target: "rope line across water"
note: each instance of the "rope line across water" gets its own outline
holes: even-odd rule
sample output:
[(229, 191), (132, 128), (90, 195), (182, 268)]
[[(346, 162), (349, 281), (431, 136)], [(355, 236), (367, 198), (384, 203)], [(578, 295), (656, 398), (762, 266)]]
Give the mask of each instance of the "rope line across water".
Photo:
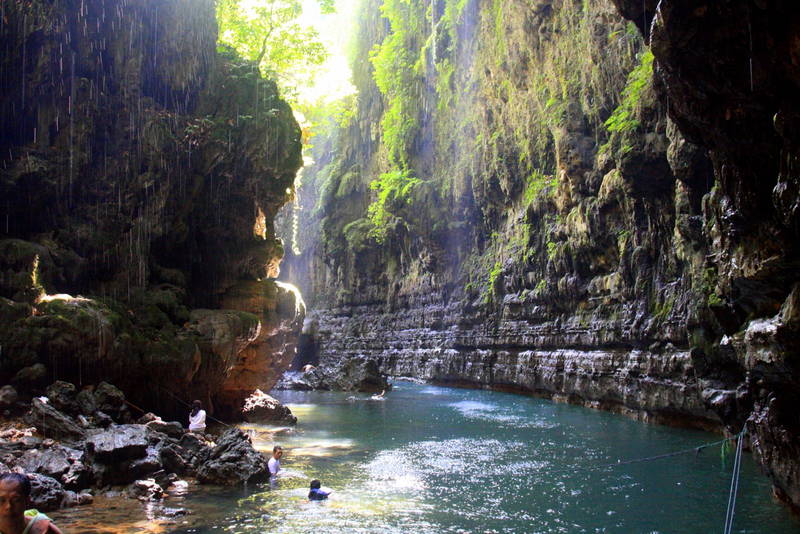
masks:
[(537, 471), (537, 474), (545, 474), (549, 475), (564, 472), (588, 471), (611, 468), (626, 465), (659, 460), (671, 457), (692, 453), (699, 454), (703, 449), (719, 445), (728, 441), (728, 438), (703, 444), (694, 447), (677, 451), (651, 456), (626, 460), (617, 460), (616, 462), (593, 465), (573, 466), (566, 468), (562, 468)]

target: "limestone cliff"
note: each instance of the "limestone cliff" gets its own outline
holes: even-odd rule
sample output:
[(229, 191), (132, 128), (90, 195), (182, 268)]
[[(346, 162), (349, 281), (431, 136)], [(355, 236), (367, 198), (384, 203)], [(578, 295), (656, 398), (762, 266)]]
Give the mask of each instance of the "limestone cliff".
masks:
[(676, 1), (630, 2), (443, 0), (421, 3), (365, 0), (354, 67), (359, 106), (350, 121), (316, 146), (316, 167), (306, 171), (300, 197), (306, 218), (298, 242), (302, 253), (289, 261), (288, 278), (300, 284), (318, 322), (320, 361), (369, 356), (390, 374), (533, 393), (628, 413), (651, 420), (741, 430), (746, 421), (757, 455), (781, 495), (800, 504), (797, 439), (800, 421), (786, 406), (796, 405), (797, 241), (796, 115), (798, 18), (788, 2), (726, 2), (724, 7)]
[[(171, 416), (186, 411), (176, 399), (200, 398), (226, 413), (236, 410), (244, 386), (230, 378), (242, 370), (254, 370), (261, 388), (270, 388), (280, 373), (268, 365), (293, 353), (294, 336), (302, 323), (302, 302), (269, 278), (276, 276), (283, 249), (271, 226), (275, 212), (288, 200), (300, 159), (300, 129), (272, 81), (262, 79), (255, 67), (216, 45), (217, 31), (213, 0), (77, 2), (77, 0), (4, 2), (0, 32), (0, 151), (3, 162), (0, 172), (0, 345), (0, 378), (17, 382), (29, 392), (57, 378), (87, 385), (106, 379), (120, 386), (136, 404)], [(260, 305), (244, 305), (248, 298)]]

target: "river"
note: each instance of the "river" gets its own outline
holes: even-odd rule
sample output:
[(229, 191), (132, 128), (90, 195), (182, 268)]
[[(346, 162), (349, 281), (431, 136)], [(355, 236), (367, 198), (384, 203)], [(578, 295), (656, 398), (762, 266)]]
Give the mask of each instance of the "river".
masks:
[[(619, 415), (517, 395), (488, 391), (457, 389), (399, 382), (384, 400), (372, 400), (369, 395), (322, 392), (275, 392), (275, 396), (289, 405), (300, 421), (295, 430), (245, 425), (258, 448), (269, 452), (275, 442), (285, 447), (282, 475), (277, 484), (239, 489), (202, 488), (192, 485), (176, 489), (164, 503), (143, 504), (127, 499), (98, 497), (96, 505), (50, 514), (71, 534), (131, 532), (188, 533), (522, 533), (710, 533), (723, 531), (731, 479), (733, 449), (726, 455), (720, 443), (695, 452), (696, 446), (720, 441), (720, 436), (701, 431), (644, 424)], [(800, 521), (771, 499), (769, 484), (748, 454), (743, 459), (733, 532), (742, 533), (786, 534), (800, 532)], [(309, 502), (306, 498), (310, 478), (318, 478), (334, 492), (327, 502)], [(623, 462), (685, 450), (690, 453), (634, 463)]]

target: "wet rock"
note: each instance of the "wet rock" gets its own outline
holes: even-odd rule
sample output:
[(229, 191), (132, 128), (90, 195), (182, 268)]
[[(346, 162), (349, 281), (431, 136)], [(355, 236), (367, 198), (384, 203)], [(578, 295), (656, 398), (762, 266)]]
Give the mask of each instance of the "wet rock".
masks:
[(159, 501), (164, 495), (164, 491), (161, 486), (152, 479), (145, 479), (143, 480), (137, 480), (130, 485), (127, 491), (129, 496), (143, 501)]
[(77, 393), (75, 400), (80, 413), (86, 416), (92, 416), (97, 409), (97, 406), (94, 395), (91, 389), (85, 388)]
[(147, 456), (148, 440), (148, 435), (146, 427), (142, 425), (120, 425), (89, 437), (86, 441), (86, 451), (93, 460), (106, 464), (111, 464)]
[(85, 488), (91, 484), (92, 480), (92, 471), (86, 464), (81, 461), (73, 461), (66, 472), (61, 475), (60, 479), (64, 486), (64, 487), (75, 490)]
[(77, 505), (86, 505), (94, 503), (94, 497), (89, 491), (85, 491), (79, 493), (77, 497)]
[(294, 374), (295, 382), (283, 383), (287, 389), (302, 389), (346, 391), (377, 392), (390, 389), (386, 375), (381, 373), (377, 361), (372, 358), (348, 358), (330, 365), (321, 365), (308, 372), (298, 376)]
[(78, 412), (78, 406), (76, 402), (77, 389), (74, 385), (68, 382), (61, 381), (57, 381), (47, 387), (45, 394), (50, 400), (50, 404), (58, 410), (66, 414), (73, 415)]
[(94, 398), (96, 405), (96, 409), (110, 415), (116, 421), (120, 421), (125, 413), (127, 415), (127, 408), (125, 402), (125, 395), (121, 390), (114, 386), (105, 382), (101, 382), (94, 391)]
[(31, 484), (31, 502), (34, 508), (44, 512), (55, 510), (61, 507), (65, 495), (65, 491), (59, 482), (53, 478), (44, 475), (36, 474), (28, 474)]
[(107, 428), (113, 425), (114, 421), (112, 417), (103, 412), (98, 410), (94, 412), (94, 414), (92, 417), (95, 425), (102, 428)]
[(160, 459), (163, 466), (168, 471), (182, 475), (188, 472), (190, 468), (190, 463), (192, 459), (192, 455), (185, 450), (175, 445), (167, 445), (160, 450)]
[(197, 474), (198, 481), (205, 484), (232, 485), (237, 485), (245, 483), (260, 482), (268, 480), (269, 474), (267, 466), (267, 461), (264, 456), (253, 448), (249, 437), (239, 429), (231, 428), (224, 433), (219, 439), (216, 446), (211, 452), (209, 457), (199, 468)]
[(16, 390), (12, 385), (6, 385), (0, 388), (0, 409), (5, 409), (13, 407), (16, 403), (18, 399), (18, 395)]
[(155, 414), (151, 412), (147, 412), (138, 419), (136, 420), (136, 424), (146, 425), (148, 423), (152, 421), (157, 421), (162, 419)]
[(268, 395), (258, 389), (246, 399), (242, 411), (242, 415), (246, 421), (254, 423), (273, 423), (296, 424), (298, 419), (291, 413), (290, 409), (282, 404), (276, 399)]
[(20, 458), (17, 465), (23, 468), (25, 471), (42, 474), (58, 480), (70, 469), (71, 463), (69, 450), (60, 446), (54, 446), (46, 449), (31, 449), (25, 452)]
[(70, 418), (50, 405), (47, 398), (33, 398), (30, 412), (26, 415), (25, 420), (30, 424), (36, 427), (44, 436), (71, 441), (82, 440), (85, 436), (85, 431)]
[(155, 420), (150, 421), (144, 426), (153, 431), (162, 433), (170, 437), (178, 439), (186, 432), (180, 422), (168, 422), (162, 421), (159, 417)]
[(38, 363), (19, 370), (12, 379), (12, 383), (25, 387), (34, 387), (43, 384), (47, 376), (47, 369), (42, 363)]

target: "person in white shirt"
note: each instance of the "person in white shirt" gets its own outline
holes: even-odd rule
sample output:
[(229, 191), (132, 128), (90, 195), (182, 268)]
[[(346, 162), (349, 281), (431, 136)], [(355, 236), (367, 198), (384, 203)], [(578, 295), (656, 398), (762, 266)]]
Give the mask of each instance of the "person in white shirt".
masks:
[(280, 460), (283, 454), (282, 446), (275, 446), (273, 449), (273, 453), (271, 457), (268, 462), (268, 467), (271, 479), (276, 476), (280, 470)]
[(202, 408), (202, 404), (200, 400), (195, 400), (192, 404), (192, 409), (189, 415), (189, 431), (192, 432), (203, 433), (206, 428), (206, 412)]

